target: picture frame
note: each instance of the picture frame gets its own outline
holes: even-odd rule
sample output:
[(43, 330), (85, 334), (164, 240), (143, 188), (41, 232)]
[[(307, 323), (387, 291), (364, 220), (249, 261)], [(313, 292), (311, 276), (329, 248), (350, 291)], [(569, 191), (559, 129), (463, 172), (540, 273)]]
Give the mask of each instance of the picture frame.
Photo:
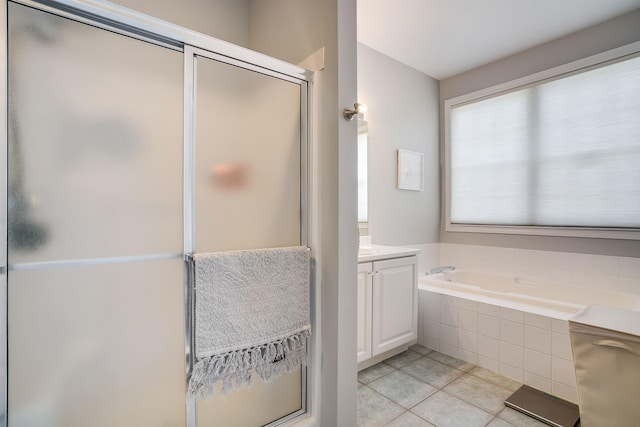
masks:
[(397, 149), (397, 165), (398, 174), (397, 181), (398, 189), (417, 191), (423, 191), (424, 171), (424, 155), (425, 154), (402, 149)]

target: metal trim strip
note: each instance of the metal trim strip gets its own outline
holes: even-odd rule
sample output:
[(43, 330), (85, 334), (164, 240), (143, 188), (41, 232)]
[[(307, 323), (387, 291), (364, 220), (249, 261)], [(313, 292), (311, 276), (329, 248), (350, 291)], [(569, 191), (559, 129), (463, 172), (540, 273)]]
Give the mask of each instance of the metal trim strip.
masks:
[(183, 257), (183, 253), (171, 253), (167, 254), (137, 255), (131, 256), (115, 257), (93, 258), (69, 260), (36, 262), (13, 264), (8, 265), (9, 271), (35, 270), (49, 268), (87, 266), (108, 264), (153, 261), (179, 259)]
[(0, 19), (3, 24), (2, 33), (2, 43), (0, 43), (0, 55), (2, 59), (2, 65), (0, 69), (0, 91), (5, 94), (4, 101), (0, 107), (0, 157), (3, 169), (0, 175), (0, 236), (1, 240), (0, 259), (0, 265), (3, 270), (0, 276), (0, 427), (6, 427), (8, 422), (8, 273), (7, 239), (8, 201), (7, 177), (8, 171), (8, 62), (8, 7), (7, 2), (2, 2), (0, 9)]

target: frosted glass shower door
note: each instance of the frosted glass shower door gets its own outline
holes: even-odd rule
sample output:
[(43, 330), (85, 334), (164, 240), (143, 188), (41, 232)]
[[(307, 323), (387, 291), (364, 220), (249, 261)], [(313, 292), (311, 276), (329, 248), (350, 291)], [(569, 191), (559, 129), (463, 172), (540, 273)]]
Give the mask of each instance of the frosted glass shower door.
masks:
[[(194, 252), (207, 252), (306, 245), (303, 228), (306, 211), (302, 208), (304, 197), (304, 150), (301, 114), (304, 96), (302, 84), (197, 55), (194, 59), (196, 82), (195, 105), (195, 209)], [(264, 425), (303, 408), (304, 370), (300, 369), (264, 384), (256, 374), (252, 386), (232, 393), (222, 398), (217, 395), (212, 399), (199, 399), (197, 411), (199, 427), (218, 426), (251, 427)]]
[(183, 53), (9, 2), (8, 63), (9, 72), (8, 255), (9, 426), (93, 427), (132, 426), (182, 426), (186, 425), (184, 363), (183, 180)]
[(195, 250), (199, 252), (290, 246), (301, 245), (301, 88), (298, 84), (199, 56), (196, 63), (196, 169)]

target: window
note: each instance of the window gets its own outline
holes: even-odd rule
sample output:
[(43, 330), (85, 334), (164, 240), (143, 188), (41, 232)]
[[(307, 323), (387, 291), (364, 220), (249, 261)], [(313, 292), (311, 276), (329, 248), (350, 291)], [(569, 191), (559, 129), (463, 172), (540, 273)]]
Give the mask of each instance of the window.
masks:
[(447, 230), (536, 234), (577, 235), (596, 237), (640, 238), (640, 56), (633, 54), (602, 62), (602, 57), (616, 54), (608, 53), (496, 88), (446, 101)]

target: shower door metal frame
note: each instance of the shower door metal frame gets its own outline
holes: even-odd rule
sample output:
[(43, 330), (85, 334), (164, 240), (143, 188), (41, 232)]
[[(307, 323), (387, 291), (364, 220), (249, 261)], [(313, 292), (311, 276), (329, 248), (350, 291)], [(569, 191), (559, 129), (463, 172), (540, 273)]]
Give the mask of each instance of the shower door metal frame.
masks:
[[(309, 166), (311, 162), (309, 144), (310, 135), (308, 119), (309, 105), (309, 81), (305, 79), (237, 59), (228, 57), (199, 47), (184, 45), (184, 77), (185, 81), (184, 104), (184, 130), (185, 134), (184, 155), (184, 254), (192, 254), (195, 250), (195, 171), (196, 120), (197, 58), (201, 57), (300, 85), (300, 245), (311, 247), (310, 236), (310, 197)], [(193, 299), (192, 278), (188, 276), (185, 280), (185, 299), (190, 312), (185, 314), (185, 353), (186, 357), (185, 376), (188, 381), (195, 359), (193, 353)], [(308, 374), (306, 366), (301, 366), (301, 409), (265, 425), (264, 427), (276, 427), (295, 419), (308, 412), (307, 401), (308, 394), (307, 381)], [(187, 400), (187, 427), (197, 427), (197, 401)]]
[[(4, 168), (0, 178), (1, 213), (0, 218), (0, 236), (3, 240), (0, 259), (0, 427), (6, 427), (8, 422), (8, 300), (7, 219), (8, 201), (7, 197), (8, 103), (8, 51), (8, 2), (20, 4), (133, 38), (182, 52), (184, 56), (184, 129), (183, 150), (184, 155), (183, 198), (184, 254), (193, 252), (194, 174), (194, 154), (195, 86), (194, 63), (196, 56), (202, 56), (252, 71), (292, 82), (300, 85), (300, 190), (300, 243), (311, 248), (312, 260), (317, 252), (316, 229), (312, 225), (311, 210), (316, 201), (312, 194), (311, 169), (312, 162), (310, 110), (313, 73), (302, 68), (248, 49), (222, 41), (114, 4), (97, 3), (90, 0), (4, 0), (0, 9), (0, 18), (4, 24), (0, 51), (3, 61), (0, 73), (0, 87), (4, 94), (4, 101), (0, 108), (1, 148), (0, 161)], [(319, 335), (317, 330), (308, 343), (310, 350), (311, 382), (307, 381), (309, 368), (302, 371), (302, 408), (298, 411), (274, 421), (266, 426), (285, 425), (297, 421), (318, 408), (310, 408), (309, 392), (319, 392), (317, 380), (317, 351)], [(189, 374), (192, 364), (190, 299), (192, 291), (185, 285), (185, 377)], [(318, 266), (312, 262), (311, 295), (312, 328), (318, 324), (319, 318), (314, 307), (319, 297), (319, 288), (314, 273)], [(196, 427), (197, 421), (195, 405), (186, 407), (186, 427)]]
[(0, 19), (4, 24), (0, 46), (0, 54), (2, 58), (2, 64), (0, 70), (0, 89), (4, 94), (5, 98), (0, 107), (0, 146), (0, 161), (4, 168), (0, 176), (0, 202), (1, 206), (0, 221), (0, 298), (0, 427), (6, 427), (7, 423), (8, 397), (8, 295), (7, 254), (8, 250), (7, 223), (8, 201), (7, 197), (8, 167), (7, 161), (8, 143), (8, 27), (7, 13), (8, 5), (5, 0), (0, 7)]

